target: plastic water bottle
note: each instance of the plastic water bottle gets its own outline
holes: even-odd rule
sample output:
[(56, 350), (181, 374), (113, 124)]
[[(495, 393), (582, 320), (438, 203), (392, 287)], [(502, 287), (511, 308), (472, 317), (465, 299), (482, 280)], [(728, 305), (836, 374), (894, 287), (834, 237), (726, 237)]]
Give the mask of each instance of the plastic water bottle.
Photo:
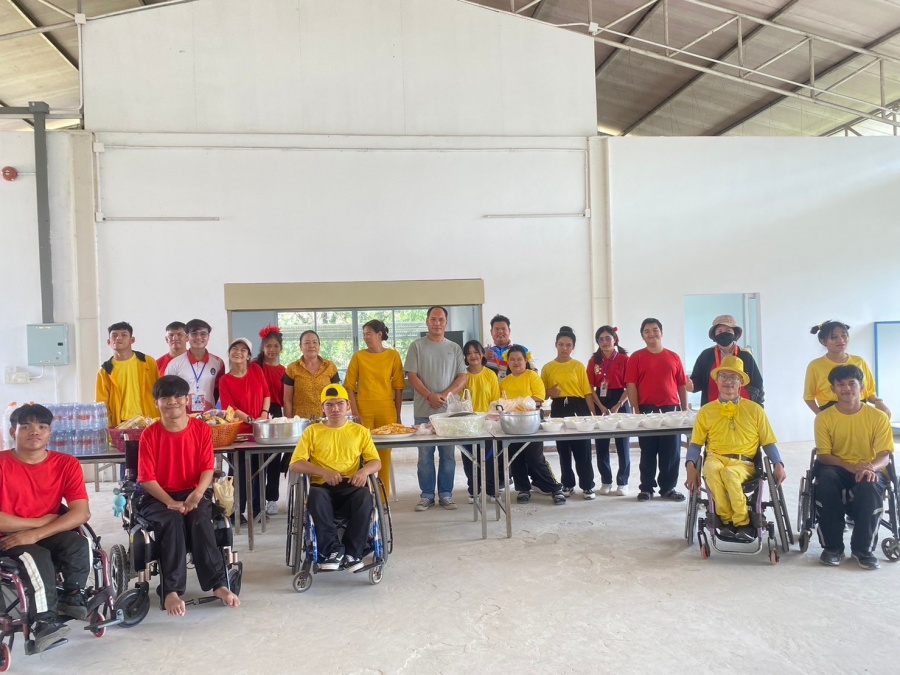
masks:
[(0, 430), (0, 449), (5, 450), (9, 450), (15, 448), (15, 440), (10, 434), (10, 417), (12, 413), (18, 406), (16, 402), (10, 402), (4, 413), (2, 423), (2, 430)]

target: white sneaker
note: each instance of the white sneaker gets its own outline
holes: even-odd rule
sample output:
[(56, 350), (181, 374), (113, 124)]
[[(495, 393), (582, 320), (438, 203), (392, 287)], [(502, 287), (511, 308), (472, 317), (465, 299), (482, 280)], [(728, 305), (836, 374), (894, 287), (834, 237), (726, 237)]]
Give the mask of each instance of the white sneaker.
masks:
[(612, 490), (612, 484), (602, 484), (600, 490), (599, 489), (599, 494), (604, 495), (609, 495)]
[(279, 511), (278, 503), (274, 501), (268, 501), (266, 508), (266, 513), (271, 516), (278, 515)]
[(591, 500), (595, 499), (596, 496), (593, 490), (584, 490), (583, 493), (583, 498), (586, 500)]
[(610, 493), (616, 496), (628, 496), (628, 485), (619, 485), (615, 491)]
[(474, 502), (474, 496), (470, 494), (467, 497), (467, 501), (469, 504), (473, 504)]

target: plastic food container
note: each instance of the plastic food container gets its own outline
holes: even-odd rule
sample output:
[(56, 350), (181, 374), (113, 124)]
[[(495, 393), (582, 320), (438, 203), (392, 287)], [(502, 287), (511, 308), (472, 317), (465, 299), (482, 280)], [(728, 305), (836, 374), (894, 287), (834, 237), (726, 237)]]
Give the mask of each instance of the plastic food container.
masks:
[(629, 416), (622, 418), (618, 421), (618, 425), (619, 429), (629, 431), (637, 430), (641, 424), (640, 416)]
[(504, 433), (512, 435), (528, 435), (536, 433), (540, 429), (541, 419), (541, 413), (540, 410), (521, 412), (500, 412), (500, 423), (501, 429)]
[(559, 432), (563, 428), (564, 424), (562, 421), (556, 420), (548, 420), (541, 423), (541, 427), (544, 431), (551, 432)]
[(651, 414), (643, 415), (640, 419), (640, 426), (649, 429), (658, 429), (662, 427), (664, 418), (662, 414), (652, 413)]
[(619, 418), (599, 417), (596, 420), (596, 426), (598, 430), (606, 432), (615, 431), (619, 424)]
[(680, 427), (685, 426), (685, 415), (680, 411), (672, 411), (664, 415), (663, 421), (663, 425), (669, 427)]
[(593, 430), (595, 428), (596, 424), (593, 419), (589, 418), (582, 418), (582, 420), (575, 423), (575, 430), (584, 432)]
[(297, 443), (306, 427), (313, 422), (308, 419), (286, 422), (262, 421), (256, 421), (252, 423), (254, 440), (259, 444), (268, 445), (285, 445)]
[(576, 429), (576, 424), (590, 418), (576, 416), (563, 418), (566, 428), (574, 430)]
[(462, 438), (478, 436), (486, 433), (485, 421), (486, 413), (469, 413), (462, 415), (455, 413), (441, 413), (430, 415), (429, 419), (437, 435), (454, 438)]

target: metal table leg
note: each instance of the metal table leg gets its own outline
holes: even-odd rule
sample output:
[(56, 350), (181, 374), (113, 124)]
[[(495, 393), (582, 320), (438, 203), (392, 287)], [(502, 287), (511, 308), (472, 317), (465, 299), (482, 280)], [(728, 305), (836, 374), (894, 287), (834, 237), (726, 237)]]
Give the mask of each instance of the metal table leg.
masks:
[(245, 483), (247, 511), (248, 547), (249, 551), (253, 551), (254, 547), (254, 525), (253, 523), (254, 517), (252, 501), (252, 478), (250, 458), (250, 453), (244, 451), (243, 456), (245, 475)]

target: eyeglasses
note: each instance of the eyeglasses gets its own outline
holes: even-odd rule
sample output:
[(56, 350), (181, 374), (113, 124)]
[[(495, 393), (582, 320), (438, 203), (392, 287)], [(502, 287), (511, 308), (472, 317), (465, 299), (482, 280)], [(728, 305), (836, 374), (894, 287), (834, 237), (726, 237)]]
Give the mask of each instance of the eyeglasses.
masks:
[(210, 333), (207, 331), (192, 331), (188, 334), (192, 337), (205, 338), (209, 337)]
[(742, 382), (743, 378), (739, 376), (735, 375), (720, 375), (716, 378), (724, 382)]

